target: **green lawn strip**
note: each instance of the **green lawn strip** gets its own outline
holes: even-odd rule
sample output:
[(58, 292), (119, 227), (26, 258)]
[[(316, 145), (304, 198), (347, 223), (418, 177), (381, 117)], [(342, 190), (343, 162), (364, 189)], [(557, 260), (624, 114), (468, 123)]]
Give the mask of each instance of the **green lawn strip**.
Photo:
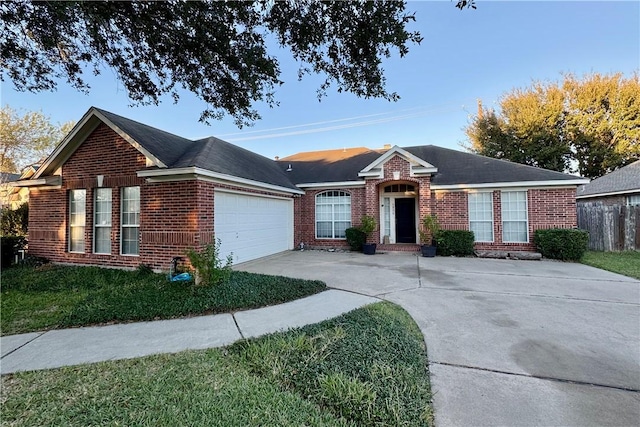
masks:
[(368, 426), (391, 425), (415, 426), (432, 425), (428, 371), (423, 338), (418, 328), (406, 312), (391, 303), (377, 303), (323, 323), (236, 344), (228, 348), (196, 351), (42, 371), (11, 374), (2, 377), (2, 425), (141, 425), (280, 426)]
[(607, 252), (587, 251), (581, 260), (582, 263), (588, 265), (613, 272), (634, 278), (640, 280), (640, 251)]
[(311, 295), (326, 289), (324, 282), (238, 272), (232, 272), (229, 282), (215, 286), (194, 286), (192, 282), (169, 282), (165, 275), (94, 267), (45, 266), (37, 268), (11, 268), (2, 272), (1, 326), (3, 335), (29, 332), (54, 328), (92, 325), (105, 323), (139, 321), (174, 318), (183, 316), (226, 312), (261, 307), (280, 303)]

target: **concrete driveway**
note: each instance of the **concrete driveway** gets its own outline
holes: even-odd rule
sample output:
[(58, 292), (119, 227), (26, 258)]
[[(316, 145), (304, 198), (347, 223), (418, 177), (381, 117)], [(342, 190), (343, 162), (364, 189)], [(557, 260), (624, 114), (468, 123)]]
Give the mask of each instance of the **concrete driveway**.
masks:
[(640, 281), (578, 264), (543, 261), (518, 261), (463, 258), (424, 258), (409, 254), (388, 253), (369, 256), (356, 253), (332, 253), (319, 251), (285, 253), (240, 265), (236, 269), (262, 273), (323, 280), (331, 287), (382, 298), (400, 305), (412, 315), (424, 334), (429, 358), (437, 426), (519, 425), (578, 426), (636, 426), (640, 424)]

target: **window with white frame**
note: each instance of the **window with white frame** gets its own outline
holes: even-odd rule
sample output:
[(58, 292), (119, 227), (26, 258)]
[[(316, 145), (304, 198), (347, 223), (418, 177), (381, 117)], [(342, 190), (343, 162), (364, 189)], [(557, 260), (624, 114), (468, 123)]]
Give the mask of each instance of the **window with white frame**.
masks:
[(493, 197), (491, 192), (481, 192), (477, 193), (468, 193), (469, 226), (471, 231), (473, 231), (476, 242), (493, 242)]
[(512, 243), (528, 243), (528, 226), (527, 203), (527, 191), (506, 191), (501, 193), (501, 206), (503, 230), (503, 242)]
[(110, 254), (111, 252), (112, 200), (112, 188), (96, 188), (95, 193), (94, 218), (94, 253), (101, 254)]
[(86, 189), (69, 190), (69, 251), (72, 252), (83, 253), (85, 250), (85, 241), (86, 205)]
[(627, 196), (627, 205), (629, 206), (633, 206), (640, 205), (640, 194), (636, 195), (633, 195)]
[(124, 255), (139, 255), (139, 238), (140, 216), (140, 186), (135, 187), (126, 187), (122, 189), (121, 216), (121, 253)]
[(316, 238), (323, 239), (342, 239), (346, 238), (345, 230), (351, 226), (351, 198), (350, 194), (342, 191), (326, 191), (316, 195), (316, 213), (315, 217), (316, 223)]

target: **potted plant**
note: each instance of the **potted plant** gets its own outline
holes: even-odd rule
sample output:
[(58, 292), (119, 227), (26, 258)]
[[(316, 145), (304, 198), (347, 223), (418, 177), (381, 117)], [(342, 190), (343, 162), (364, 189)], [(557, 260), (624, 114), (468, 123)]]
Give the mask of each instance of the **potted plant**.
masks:
[(434, 257), (436, 254), (436, 238), (440, 228), (436, 214), (431, 214), (425, 216), (422, 220), (422, 225), (419, 231), (420, 237), (422, 243), (421, 250), (423, 257)]
[(361, 218), (361, 224), (359, 228), (365, 235), (367, 239), (363, 246), (363, 253), (369, 255), (375, 254), (376, 248), (376, 243), (369, 243), (371, 233), (376, 229), (377, 224), (375, 220), (372, 216), (366, 215)]

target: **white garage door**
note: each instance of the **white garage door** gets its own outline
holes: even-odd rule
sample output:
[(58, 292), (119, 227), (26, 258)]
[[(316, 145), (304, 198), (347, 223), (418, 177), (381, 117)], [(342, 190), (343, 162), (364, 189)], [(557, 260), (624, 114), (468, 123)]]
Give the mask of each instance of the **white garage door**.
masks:
[(221, 240), (221, 256), (223, 261), (229, 253), (233, 253), (233, 264), (247, 261), (280, 252), (293, 249), (293, 200), (282, 199), (236, 193), (222, 192), (218, 190), (215, 194), (214, 201), (214, 226), (215, 236)]

